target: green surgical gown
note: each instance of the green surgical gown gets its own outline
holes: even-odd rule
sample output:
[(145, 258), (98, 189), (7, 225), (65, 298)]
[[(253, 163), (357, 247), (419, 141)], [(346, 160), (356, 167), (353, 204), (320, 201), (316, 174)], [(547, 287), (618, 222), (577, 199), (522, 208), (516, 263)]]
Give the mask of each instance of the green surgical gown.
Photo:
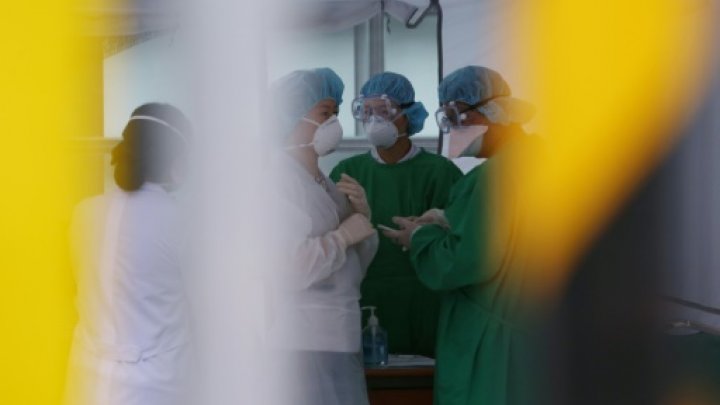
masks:
[[(389, 349), (391, 353), (420, 354), (434, 356), (436, 330), (440, 304), (440, 294), (431, 291), (421, 283), (412, 267), (408, 253), (381, 234), (378, 252), (370, 266), (361, 287), (362, 294), (361, 305), (377, 306), (376, 312), (382, 327), (388, 331)], [(349, 158), (339, 163), (329, 177), (337, 182), (343, 172), (354, 178), (365, 188), (372, 213), (372, 224), (396, 227), (390, 219), (394, 216), (418, 216), (431, 208), (444, 208), (448, 200), (451, 187), (462, 175), (459, 169), (446, 158), (421, 150), (415, 157), (401, 163), (389, 165), (378, 163), (369, 152)]]
[(520, 289), (525, 266), (518, 239), (519, 219), (516, 212), (513, 176), (503, 175), (507, 168), (502, 166), (504, 147), (500, 155), (496, 155), (464, 176), (453, 188), (445, 213), (451, 229), (447, 230), (435, 225), (422, 226), (413, 236), (411, 242), (411, 256), (413, 264), (421, 281), (432, 290), (444, 292), (438, 329), (437, 359), (434, 392), (436, 405), (468, 405), (531, 404), (524, 368), (527, 334), (515, 313), (520, 304)]

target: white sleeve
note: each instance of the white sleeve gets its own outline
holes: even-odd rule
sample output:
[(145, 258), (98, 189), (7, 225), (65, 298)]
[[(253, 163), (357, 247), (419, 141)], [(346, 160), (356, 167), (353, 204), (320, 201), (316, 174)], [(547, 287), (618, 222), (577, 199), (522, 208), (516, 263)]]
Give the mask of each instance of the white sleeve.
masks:
[(336, 230), (332, 230), (321, 236), (313, 237), (309, 235), (311, 228), (311, 219), (307, 214), (296, 208), (292, 209), (288, 207), (289, 213), (293, 218), (286, 230), (287, 263), (286, 280), (293, 288), (304, 289), (322, 280), (326, 279), (345, 264), (347, 247), (343, 239), (338, 235)]
[(360, 263), (364, 277), (370, 264), (374, 258), (377, 252), (379, 244), (379, 237), (377, 233), (367, 239), (356, 245)]

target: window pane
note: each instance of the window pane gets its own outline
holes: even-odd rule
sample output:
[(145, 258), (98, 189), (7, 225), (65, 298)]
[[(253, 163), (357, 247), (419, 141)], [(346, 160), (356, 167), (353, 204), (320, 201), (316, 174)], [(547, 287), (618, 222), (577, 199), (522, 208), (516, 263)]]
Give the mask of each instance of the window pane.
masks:
[(405, 75), (410, 80), (414, 87), (417, 101), (422, 101), (429, 113), (429, 117), (425, 122), (423, 130), (417, 136), (438, 136), (438, 128), (435, 122), (433, 114), (438, 104), (437, 98), (438, 72), (436, 27), (437, 21), (436, 16), (427, 16), (419, 27), (412, 29), (407, 29), (402, 23), (395, 20), (390, 20), (389, 25), (390, 33), (386, 28), (384, 45), (385, 53), (385, 69)]
[(294, 70), (321, 67), (330, 67), (342, 78), (345, 88), (343, 95), (343, 103), (340, 108), (339, 118), (343, 127), (345, 137), (351, 137), (355, 135), (355, 122), (350, 113), (350, 104), (354, 96), (355, 83), (354, 42), (354, 30), (350, 29), (341, 32), (333, 33), (302, 33), (284, 34), (273, 39), (271, 45), (267, 47), (268, 78), (271, 82)]
[(135, 108), (147, 102), (165, 102), (175, 105), (192, 118), (192, 114), (189, 93), (189, 73), (187, 60), (180, 32), (161, 36), (137, 44), (104, 59), (104, 128), (106, 137), (119, 137), (130, 115)]

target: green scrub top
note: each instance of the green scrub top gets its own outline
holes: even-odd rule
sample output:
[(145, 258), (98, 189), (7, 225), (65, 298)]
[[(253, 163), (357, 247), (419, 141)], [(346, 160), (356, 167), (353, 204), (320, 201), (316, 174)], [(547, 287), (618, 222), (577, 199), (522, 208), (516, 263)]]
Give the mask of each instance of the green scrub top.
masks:
[(506, 168), (501, 166), (507, 147), (503, 148), (499, 153), (465, 175), (453, 188), (445, 214), (451, 228), (447, 230), (435, 225), (423, 226), (416, 231), (411, 240), (411, 259), (420, 280), (432, 290), (444, 292), (438, 329), (437, 359), (434, 390), (435, 404), (447, 405), (462, 404), (479, 404), (488, 405), (533, 403), (524, 373), (528, 347), (525, 343), (527, 336), (514, 314), (520, 303), (520, 288), (525, 266), (518, 236), (519, 219), (515, 207), (512, 176), (505, 176)]
[[(440, 304), (439, 294), (431, 291), (419, 281), (410, 261), (409, 254), (380, 233), (379, 249), (361, 286), (362, 297), (361, 306), (377, 306), (376, 313), (380, 321), (380, 325), (387, 330), (390, 353), (420, 354), (434, 357), (437, 323)], [(370, 152), (352, 157), (341, 162), (331, 172), (330, 178), (337, 183), (342, 172), (356, 179), (365, 189), (372, 214), (372, 223), (397, 228), (390, 218), (397, 216), (418, 216), (432, 208), (444, 208), (448, 200), (451, 187), (463, 174), (450, 160), (421, 149), (417, 155), (406, 161), (390, 165), (377, 162)]]

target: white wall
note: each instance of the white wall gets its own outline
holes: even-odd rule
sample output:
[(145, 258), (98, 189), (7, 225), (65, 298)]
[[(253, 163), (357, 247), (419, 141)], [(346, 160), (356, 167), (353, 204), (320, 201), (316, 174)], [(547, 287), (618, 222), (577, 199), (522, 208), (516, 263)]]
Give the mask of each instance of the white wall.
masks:
[(354, 97), (354, 38), (353, 29), (330, 34), (325, 33), (283, 34), (270, 38), (270, 45), (266, 49), (268, 73), (268, 78), (271, 82), (295, 70), (322, 67), (328, 67), (334, 70), (343, 80), (345, 87), (343, 95), (343, 103), (340, 107), (340, 113), (338, 117), (345, 131), (345, 136), (354, 136), (355, 122), (350, 113), (350, 104)]
[(171, 103), (192, 117), (190, 98), (189, 69), (181, 34), (165, 35), (146, 41), (106, 58), (104, 65), (104, 87), (105, 137), (119, 137), (132, 111), (141, 104), (149, 102), (164, 102)]

